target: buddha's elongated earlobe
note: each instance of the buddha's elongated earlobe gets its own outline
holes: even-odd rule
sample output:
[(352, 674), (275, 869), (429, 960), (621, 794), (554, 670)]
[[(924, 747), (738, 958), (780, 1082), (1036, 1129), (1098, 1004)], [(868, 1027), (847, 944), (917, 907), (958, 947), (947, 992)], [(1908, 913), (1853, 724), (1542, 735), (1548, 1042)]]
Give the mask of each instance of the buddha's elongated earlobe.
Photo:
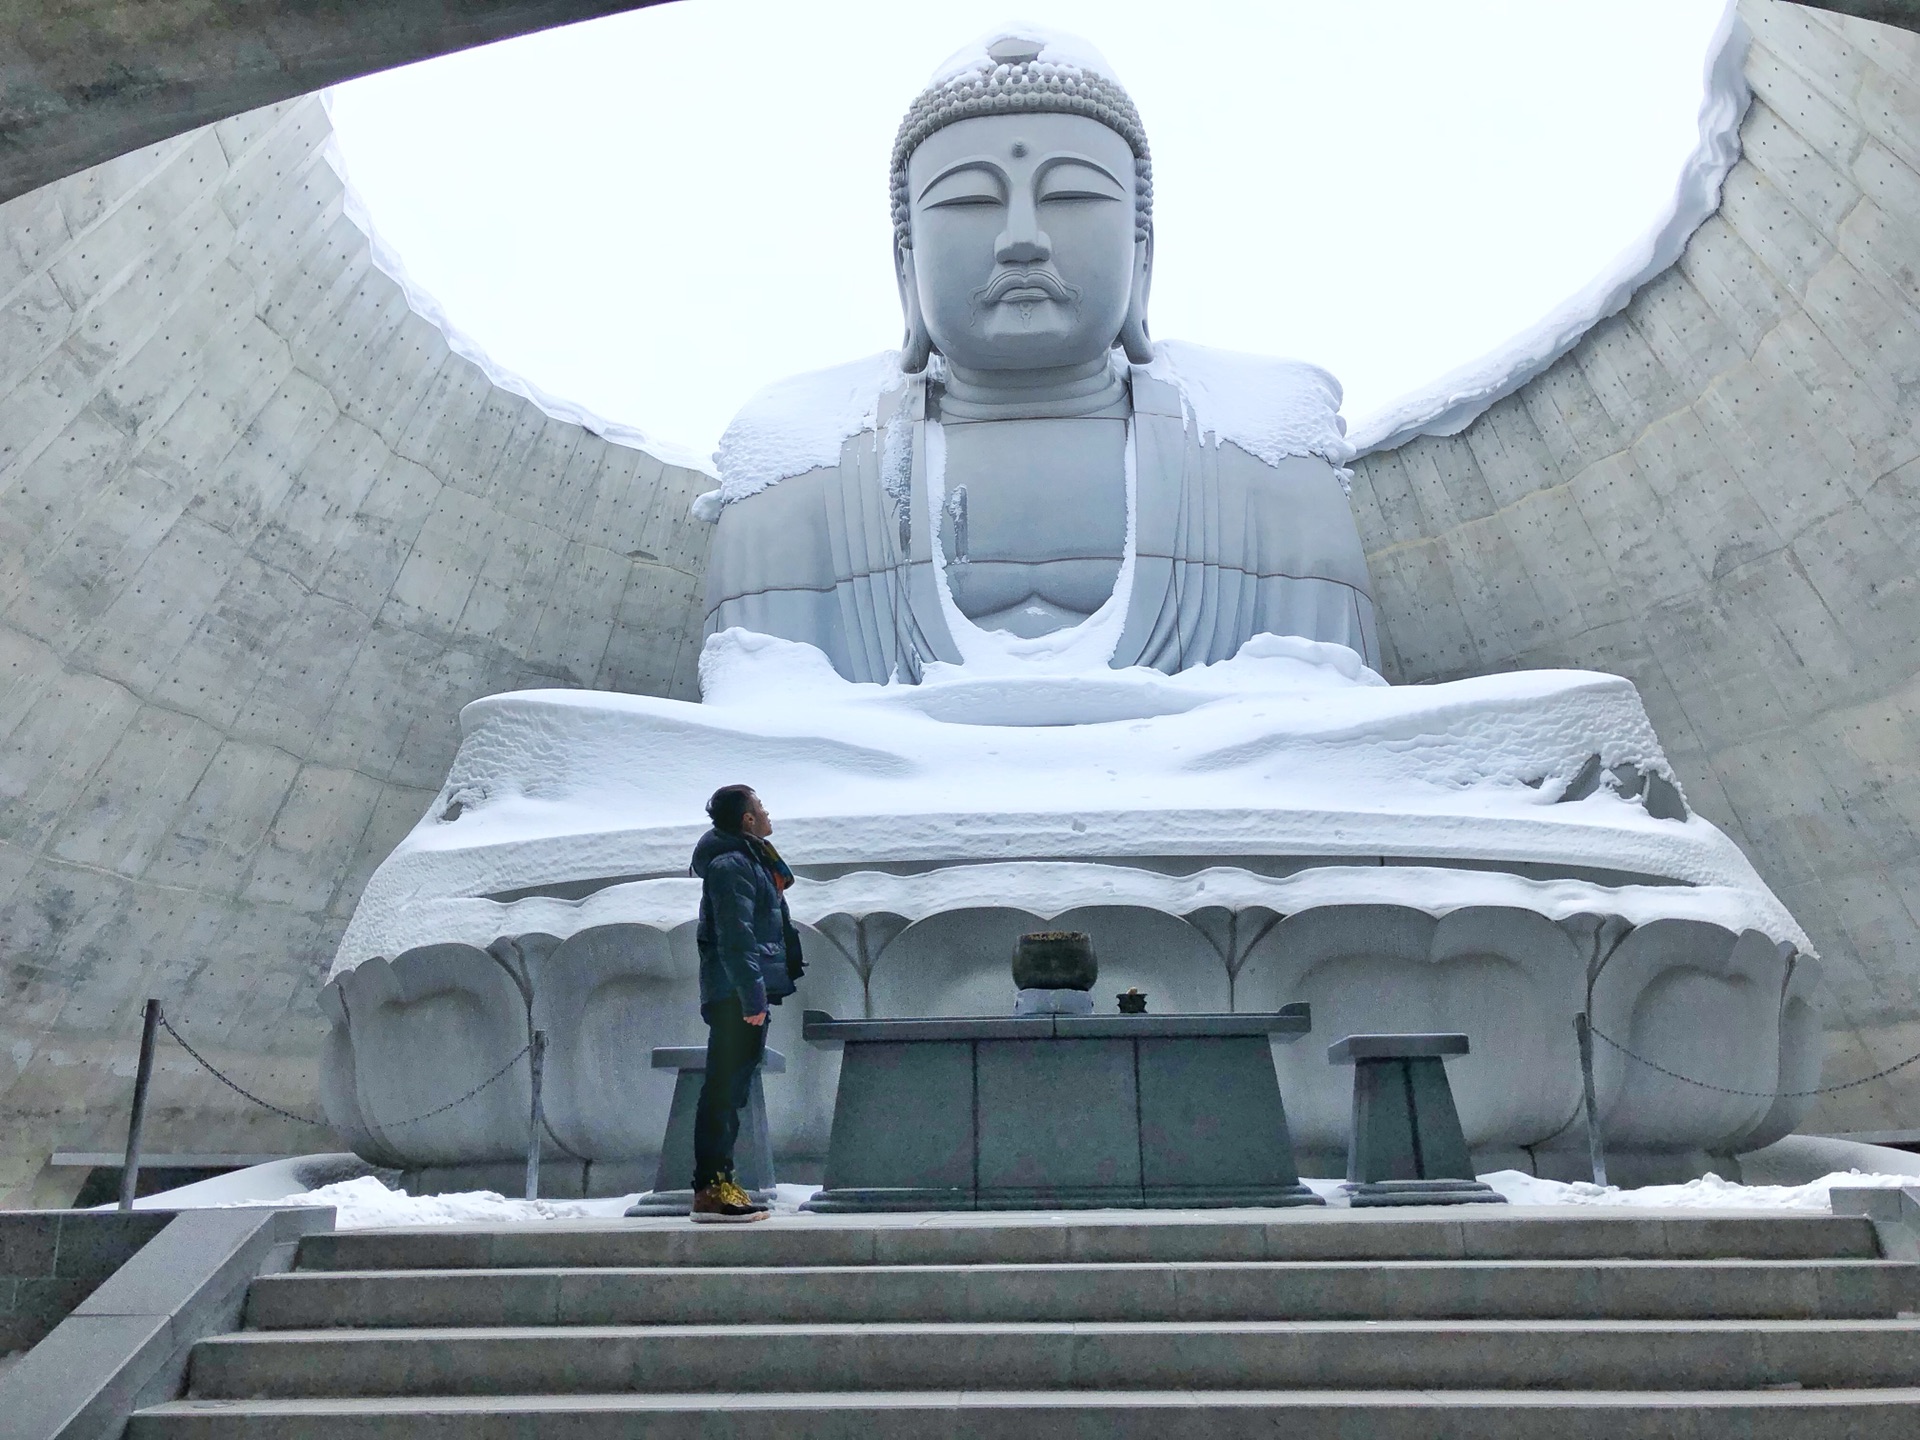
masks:
[(1147, 314), (1151, 280), (1153, 241), (1150, 227), (1141, 239), (1136, 241), (1133, 272), (1128, 307), (1118, 339), (1129, 361), (1141, 365), (1150, 363), (1155, 355), (1148, 327)]
[(904, 373), (915, 374), (925, 370), (932, 352), (932, 342), (921, 311), (911, 247), (896, 239), (895, 250), (896, 277), (905, 321), (905, 335), (902, 346), (901, 367)]

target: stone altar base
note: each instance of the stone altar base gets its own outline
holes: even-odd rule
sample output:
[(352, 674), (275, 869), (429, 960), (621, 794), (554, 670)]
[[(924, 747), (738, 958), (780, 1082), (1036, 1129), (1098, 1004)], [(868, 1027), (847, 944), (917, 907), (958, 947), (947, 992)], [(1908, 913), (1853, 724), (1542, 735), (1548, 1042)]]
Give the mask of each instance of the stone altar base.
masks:
[(822, 1011), (807, 1011), (803, 1035), (812, 1044), (844, 1047), (823, 1190), (803, 1208), (817, 1212), (1127, 1208), (1285, 1207), (1325, 1203), (1299, 1181), (1268, 1038), (1295, 1039), (1311, 1025), (1307, 1006), (1296, 1004), (1274, 1015), (1046, 1016), (1000, 1019), (837, 1021)]

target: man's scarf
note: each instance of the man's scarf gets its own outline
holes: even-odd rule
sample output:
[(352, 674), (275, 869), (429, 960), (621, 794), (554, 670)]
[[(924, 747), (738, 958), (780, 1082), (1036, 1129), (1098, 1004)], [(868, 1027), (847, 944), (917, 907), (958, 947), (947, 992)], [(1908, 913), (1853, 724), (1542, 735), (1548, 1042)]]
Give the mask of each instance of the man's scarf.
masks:
[(794, 873), (768, 839), (759, 837), (743, 836), (771, 875), (778, 890), (784, 893), (794, 882)]

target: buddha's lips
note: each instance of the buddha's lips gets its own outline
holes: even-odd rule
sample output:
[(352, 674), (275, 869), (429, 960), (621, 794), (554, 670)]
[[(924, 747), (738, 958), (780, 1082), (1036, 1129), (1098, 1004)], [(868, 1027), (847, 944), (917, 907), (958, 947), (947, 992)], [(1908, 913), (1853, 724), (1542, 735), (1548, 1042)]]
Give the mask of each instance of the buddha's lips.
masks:
[(1078, 298), (1078, 288), (1067, 285), (1056, 273), (1044, 268), (1001, 270), (986, 285), (974, 293), (975, 305), (990, 305), (1002, 303), (1029, 303), (1041, 299), (1048, 299), (1064, 304), (1074, 304)]

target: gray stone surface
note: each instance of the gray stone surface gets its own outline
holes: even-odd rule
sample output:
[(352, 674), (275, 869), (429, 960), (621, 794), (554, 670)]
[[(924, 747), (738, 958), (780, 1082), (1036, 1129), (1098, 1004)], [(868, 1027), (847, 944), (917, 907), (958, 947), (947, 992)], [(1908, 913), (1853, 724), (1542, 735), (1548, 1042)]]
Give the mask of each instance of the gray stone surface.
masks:
[[(455, 750), (460, 705), (480, 695), (525, 686), (588, 686), (691, 697), (707, 530), (686, 515), (706, 479), (549, 418), (460, 359), (371, 264), (364, 236), (341, 214), (341, 187), (320, 154), (328, 129), (317, 98), (241, 115), (0, 204), (0, 957), (7, 1001), (0, 1019), (0, 1198), (26, 1185), (50, 1150), (119, 1148), (142, 999), (150, 994), (212, 1060), (287, 1109), (314, 1115), (318, 1053), (325, 1031), (314, 996), (362, 882), (433, 797)], [(334, 1148), (327, 1134), (250, 1110), (163, 1041), (149, 1120), (149, 1150), (287, 1153)]]
[(1269, 1048), (1270, 1034), (1294, 1040), (1308, 1028), (1306, 1015), (1175, 1017), (1175, 1026), (1151, 1017), (1042, 1017), (1010, 1022), (997, 1019), (840, 1022), (810, 1011), (804, 1033), (811, 1044), (845, 1046), (822, 1190), (805, 1208), (824, 1213), (927, 1210), (1319, 1205), (1321, 1201), (1301, 1184)]
[(1908, 1434), (1920, 1392), (1904, 1386), (1915, 1338), (1915, 1266), (1876, 1259), (1874, 1220), (1823, 1216), (1576, 1215), (1520, 1209), (1494, 1213), (1295, 1210), (1234, 1215), (785, 1217), (721, 1233), (676, 1221), (348, 1234), (307, 1242), (298, 1271), (254, 1284), (245, 1331), (200, 1346), (189, 1395), (141, 1411), (130, 1440), (231, 1437), (624, 1435), (861, 1436), (1302, 1436), (1305, 1440), (1584, 1437), (1641, 1440), (1871, 1440)]
[(0, 1212), (0, 1355), (31, 1347), (67, 1317), (91, 1292), (168, 1223), (170, 1215), (151, 1211), (108, 1211), (32, 1210)]
[(1459, 1033), (1411, 1034), (1350, 1034), (1327, 1048), (1327, 1059), (1334, 1064), (1347, 1064), (1374, 1059), (1464, 1055), (1470, 1053), (1469, 1037)]
[[(1920, 599), (1920, 399), (1920, 39), (1904, 32), (1771, 0), (1742, 0), (1755, 40), (1746, 68), (1757, 96), (1743, 126), (1744, 156), (1726, 181), (1721, 211), (1694, 235), (1683, 258), (1551, 369), (1453, 438), (1428, 438), (1357, 462), (1353, 498), (1377, 591), (1388, 677), (1408, 683), (1523, 667), (1572, 666), (1614, 671), (1634, 680), (1693, 806), (1734, 838), (1816, 941), (1827, 978), (1815, 1001), (1827, 1033), (1826, 1083), (1863, 1077), (1920, 1049)], [(1920, 1093), (1913, 1070), (1818, 1101), (1802, 1128), (1835, 1131), (1893, 1128), (1906, 1122)]]
[(204, 1337), (237, 1328), (252, 1279), (262, 1273), (290, 1268), (300, 1236), (332, 1228), (333, 1210), (323, 1208), (279, 1209), (260, 1208), (182, 1212), (119, 1268), (0, 1380), (0, 1407), (9, 1435), (26, 1440), (92, 1440), (120, 1435), (133, 1409), (174, 1397), (184, 1387), (191, 1348)]
[(1474, 1179), (1475, 1171), (1448, 1080), (1444, 1057), (1469, 1053), (1468, 1036), (1458, 1033), (1349, 1035), (1328, 1048), (1329, 1063), (1353, 1066), (1353, 1100), (1346, 1173), (1352, 1206), (1476, 1203), (1504, 1203), (1504, 1198)]
[[(1014, 31), (996, 41), (1016, 55), (1011, 73), (982, 55), (979, 84), (1018, 86), (1007, 94), (960, 101), (943, 82), (928, 89), (909, 112), (894, 154), (895, 271), (907, 329), (903, 387), (874, 395), (873, 425), (842, 442), (840, 463), (782, 477), (720, 470), (729, 498), (720, 516), (705, 601), (708, 633), (737, 627), (817, 646), (849, 681), (918, 680), (925, 663), (961, 661), (964, 645), (946, 609), (983, 630), (1029, 639), (1078, 627), (1115, 596), (1128, 546), (1133, 550), (1123, 627), (1110, 649), (1111, 664), (1176, 671), (1231, 658), (1253, 634), (1273, 633), (1347, 645), (1377, 663), (1374, 599), (1350, 509), (1328, 461), (1310, 453), (1258, 458), (1226, 436), (1203, 435), (1176, 385), (1149, 375), (1148, 303), (1153, 261), (1151, 160), (1131, 100), (1103, 78), (1050, 85), (1026, 66), (1042, 49)], [(755, 401), (735, 424), (746, 433), (785, 422), (784, 401), (759, 416)], [(1216, 362), (1253, 376), (1259, 363), (1222, 353)]]
[(369, 7), (318, 6), (294, 0), (249, 0), (248, 4), (209, 6), (172, 0), (76, 0), (60, 5), (17, 4), (0, 13), (0, 48), (7, 56), (7, 83), (0, 95), (0, 199), (5, 199), (152, 142), (349, 78), (551, 26), (645, 5), (655, 0), (464, 0), (458, 5), (409, 0)]

